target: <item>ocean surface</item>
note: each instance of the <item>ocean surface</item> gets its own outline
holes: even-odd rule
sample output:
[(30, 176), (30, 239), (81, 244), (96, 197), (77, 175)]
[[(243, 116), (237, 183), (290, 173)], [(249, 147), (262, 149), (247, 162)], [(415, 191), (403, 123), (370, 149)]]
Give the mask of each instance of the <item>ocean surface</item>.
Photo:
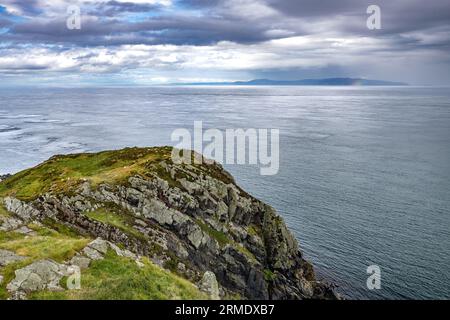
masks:
[[(256, 165), (225, 165), (241, 186), (257, 197), (275, 207), (295, 234), (306, 257), (312, 261), (320, 277), (337, 284), (344, 295), (350, 298), (437, 299), (450, 298), (450, 88), (398, 87), (152, 87), (145, 88), (35, 89), (0, 89), (0, 173), (13, 173), (35, 165), (55, 154), (94, 151), (134, 146), (173, 145), (171, 134), (176, 127), (192, 130), (195, 121), (203, 121), (204, 128), (276, 128), (280, 130), (280, 170), (276, 176), (261, 176)], [(369, 290), (366, 286), (368, 265), (378, 265), (381, 270), (381, 290)]]

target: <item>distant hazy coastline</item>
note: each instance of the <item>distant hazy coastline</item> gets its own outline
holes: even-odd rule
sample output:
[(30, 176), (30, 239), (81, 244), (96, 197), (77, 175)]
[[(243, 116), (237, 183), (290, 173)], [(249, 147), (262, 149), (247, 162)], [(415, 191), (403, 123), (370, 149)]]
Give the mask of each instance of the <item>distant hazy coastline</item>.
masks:
[(407, 86), (407, 83), (378, 80), (373, 80), (358, 78), (326, 78), (322, 79), (313, 79), (291, 80), (282, 80), (260, 79), (256, 79), (248, 81), (220, 82), (204, 82), (182, 83), (176, 83), (171, 85), (207, 85), (211, 86), (218, 85), (250, 85), (273, 86)]

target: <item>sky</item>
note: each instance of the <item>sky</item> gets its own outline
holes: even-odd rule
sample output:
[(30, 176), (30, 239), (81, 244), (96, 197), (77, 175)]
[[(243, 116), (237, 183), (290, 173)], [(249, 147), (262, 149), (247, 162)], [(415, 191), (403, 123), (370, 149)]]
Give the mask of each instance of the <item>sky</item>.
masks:
[[(348, 77), (400, 81), (415, 85), (450, 85), (450, 0), (182, 0), (0, 0), (0, 86), (33, 85), (40, 86), (117, 85), (146, 85), (185, 82), (199, 82), (247, 80), (265, 78), (280, 80), (289, 80), (311, 78)], [(369, 5), (377, 5), (380, 9), (381, 29), (369, 29), (366, 22), (370, 15), (366, 12)], [(80, 28), (67, 27), (69, 22), (77, 21), (72, 6), (79, 8)]]

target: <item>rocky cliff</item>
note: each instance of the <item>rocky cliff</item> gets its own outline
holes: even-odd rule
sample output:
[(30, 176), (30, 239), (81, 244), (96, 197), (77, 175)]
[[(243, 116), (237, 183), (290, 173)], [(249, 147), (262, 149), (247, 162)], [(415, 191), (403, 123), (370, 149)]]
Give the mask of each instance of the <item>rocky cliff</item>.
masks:
[[(175, 164), (171, 161), (171, 147), (156, 148), (134, 148), (90, 154), (56, 156), (36, 167), (6, 178), (0, 184), (0, 200), (3, 206), (0, 211), (0, 298), (52, 298), (56, 292), (64, 298), (203, 298), (286, 299), (322, 298), (337, 298), (328, 285), (316, 281), (312, 265), (304, 259), (296, 241), (274, 209), (249, 195), (236, 184), (232, 176), (216, 163), (199, 165)], [(135, 281), (135, 285), (124, 289), (115, 296), (101, 295), (102, 279), (114, 281), (121, 284)], [(81, 269), (81, 288), (73, 294), (64, 282), (75, 268)], [(130, 266), (118, 276), (113, 271), (124, 266)], [(132, 268), (131, 279), (121, 279)], [(122, 291), (130, 290), (125, 297)]]

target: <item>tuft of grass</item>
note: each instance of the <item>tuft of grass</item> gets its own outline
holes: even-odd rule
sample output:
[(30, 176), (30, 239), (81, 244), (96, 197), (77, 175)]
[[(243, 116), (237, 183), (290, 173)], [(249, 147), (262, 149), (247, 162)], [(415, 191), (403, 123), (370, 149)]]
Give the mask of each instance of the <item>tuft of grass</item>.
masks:
[(262, 233), (260, 227), (257, 226), (252, 224), (247, 227), (247, 231), (249, 235), (260, 237)]
[(134, 261), (117, 255), (110, 250), (105, 256), (105, 259), (92, 262), (90, 267), (81, 274), (81, 290), (66, 290), (58, 292), (43, 291), (32, 294), (29, 299), (40, 299), (59, 300), (63, 299), (76, 300), (167, 300), (184, 299), (188, 300), (199, 299), (205, 299), (208, 297), (199, 291), (195, 286), (188, 281), (158, 267), (152, 263), (147, 259), (143, 259), (144, 267), (138, 267)]
[(146, 240), (146, 236), (141, 233), (132, 227), (133, 222), (133, 218), (126, 214), (121, 214), (117, 213), (112, 210), (105, 208), (101, 208), (91, 212), (85, 212), (84, 214), (88, 217), (92, 219), (115, 227), (119, 229), (125, 233), (135, 238), (142, 240)]
[(6, 217), (10, 217), (11, 215), (6, 209), (3, 204), (3, 200), (4, 199), (0, 198), (0, 216)]
[(90, 239), (80, 238), (82, 239), (76, 239), (64, 236), (39, 236), (26, 237), (9, 241), (4, 243), (0, 243), (0, 248), (13, 251), (20, 255), (30, 257), (33, 261), (48, 258), (60, 262), (62, 262), (70, 258), (83, 248), (89, 243)]
[(220, 247), (222, 247), (232, 242), (225, 233), (216, 230), (207, 224), (198, 219), (197, 218), (196, 222), (204, 232), (214, 239), (218, 242)]
[(256, 264), (257, 260), (253, 253), (250, 252), (247, 248), (242, 245), (238, 243), (234, 242), (234, 247), (241, 253), (247, 257), (248, 260)]
[(33, 224), (30, 224), (29, 227), (42, 235), (46, 235), (59, 234), (75, 238), (79, 238), (82, 236), (75, 229), (62, 223), (55, 220), (47, 217), (41, 222), (47, 227), (45, 228), (39, 227)]
[(273, 282), (276, 278), (276, 274), (272, 271), (268, 269), (265, 269), (264, 272), (264, 276), (265, 280), (269, 282)]

